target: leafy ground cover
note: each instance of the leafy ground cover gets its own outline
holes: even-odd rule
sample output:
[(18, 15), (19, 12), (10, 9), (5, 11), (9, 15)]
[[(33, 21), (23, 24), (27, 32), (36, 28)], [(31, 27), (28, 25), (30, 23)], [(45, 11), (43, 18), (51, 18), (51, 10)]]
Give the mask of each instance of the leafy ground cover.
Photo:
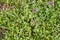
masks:
[(60, 40), (60, 1), (58, 0), (0, 0), (0, 40)]

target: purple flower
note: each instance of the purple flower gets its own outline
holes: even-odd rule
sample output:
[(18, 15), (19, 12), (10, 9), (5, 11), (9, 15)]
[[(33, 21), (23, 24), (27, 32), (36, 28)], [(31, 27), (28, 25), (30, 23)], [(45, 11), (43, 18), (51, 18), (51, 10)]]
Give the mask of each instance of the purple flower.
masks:
[(50, 1), (49, 0), (49, 4), (53, 6), (54, 6), (54, 2)]
[(36, 8), (31, 11), (34, 13), (38, 12), (38, 9)]

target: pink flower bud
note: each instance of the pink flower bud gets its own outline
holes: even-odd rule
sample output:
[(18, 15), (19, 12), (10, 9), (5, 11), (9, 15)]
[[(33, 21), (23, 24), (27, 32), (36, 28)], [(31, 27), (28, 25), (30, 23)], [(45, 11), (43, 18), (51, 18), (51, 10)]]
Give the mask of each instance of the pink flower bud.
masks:
[(54, 2), (50, 1), (49, 0), (49, 4), (53, 6), (54, 6)]

